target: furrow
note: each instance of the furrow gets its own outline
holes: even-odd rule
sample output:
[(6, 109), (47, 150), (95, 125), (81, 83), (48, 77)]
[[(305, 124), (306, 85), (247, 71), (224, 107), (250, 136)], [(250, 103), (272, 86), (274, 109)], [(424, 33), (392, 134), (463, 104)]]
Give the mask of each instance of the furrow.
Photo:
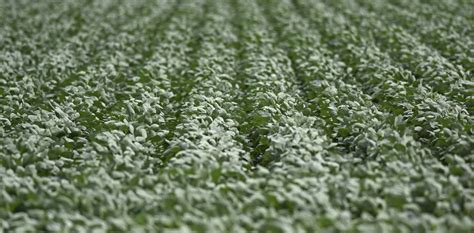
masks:
[[(322, 42), (334, 53), (340, 56), (342, 61), (346, 64), (348, 73), (346, 81), (362, 87), (370, 94), (371, 100), (381, 105), (385, 111), (391, 112), (391, 118), (386, 119), (392, 122), (401, 120), (420, 128), (407, 128), (402, 125), (400, 130), (404, 131), (409, 130), (413, 137), (423, 143), (427, 147), (434, 148), (433, 152), (438, 155), (448, 150), (463, 154), (469, 151), (469, 137), (469, 133), (463, 130), (471, 121), (469, 116), (463, 108), (448, 100), (444, 96), (433, 93), (421, 80), (417, 80), (413, 74), (400, 67), (392, 65), (391, 58), (375, 46), (373, 37), (359, 33), (357, 27), (352, 27), (351, 33), (343, 34), (336, 31), (344, 31), (346, 25), (340, 17), (341, 22), (332, 21), (328, 18), (323, 18), (313, 22), (319, 29), (323, 38)], [(325, 12), (330, 15), (331, 9), (326, 8), (324, 4), (307, 5), (304, 9), (314, 9), (312, 15), (320, 14), (324, 16)], [(441, 131), (446, 127), (458, 132), (456, 136), (449, 136)], [(432, 103), (442, 103), (447, 108), (441, 109), (431, 109)], [(325, 24), (329, 26), (332, 31), (328, 31), (321, 28), (325, 19), (329, 20)], [(452, 121), (458, 118), (459, 113), (463, 114), (463, 124)], [(434, 126), (430, 120), (435, 118), (438, 123)], [(390, 101), (379, 102), (388, 97)], [(438, 144), (440, 138), (443, 142)], [(448, 149), (445, 143), (449, 144)], [(463, 142), (458, 142), (460, 138)]]

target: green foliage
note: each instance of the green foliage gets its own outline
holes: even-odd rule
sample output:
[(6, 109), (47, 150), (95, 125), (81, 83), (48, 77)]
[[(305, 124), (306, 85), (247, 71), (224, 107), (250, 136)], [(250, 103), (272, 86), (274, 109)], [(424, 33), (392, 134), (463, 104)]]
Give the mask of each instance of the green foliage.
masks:
[(60, 1), (0, 0), (0, 232), (366, 232), (474, 232), (474, 88), (473, 19), (474, 5), (472, 1), (394, 0), (321, 0), (234, 0), (222, 1), (200, 0), (68, 0)]

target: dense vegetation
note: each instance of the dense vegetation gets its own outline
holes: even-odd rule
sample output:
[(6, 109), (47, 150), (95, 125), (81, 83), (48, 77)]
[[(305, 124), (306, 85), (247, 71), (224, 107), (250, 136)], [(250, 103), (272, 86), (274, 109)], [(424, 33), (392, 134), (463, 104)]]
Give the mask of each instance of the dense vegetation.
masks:
[(0, 231), (17, 232), (57, 231), (70, 232), (143, 232), (156, 230), (175, 232), (474, 232), (474, 2), (470, 0), (259, 0), (132, 0), (44, 0), (0, 0)]

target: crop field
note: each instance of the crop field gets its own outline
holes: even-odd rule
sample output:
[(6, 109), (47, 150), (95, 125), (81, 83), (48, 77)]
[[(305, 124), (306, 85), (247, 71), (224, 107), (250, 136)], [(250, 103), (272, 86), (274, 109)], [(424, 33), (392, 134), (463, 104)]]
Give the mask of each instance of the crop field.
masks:
[(0, 0), (0, 232), (386, 232), (438, 232), (473, 233), (474, 226), (474, 0), (98, 0)]

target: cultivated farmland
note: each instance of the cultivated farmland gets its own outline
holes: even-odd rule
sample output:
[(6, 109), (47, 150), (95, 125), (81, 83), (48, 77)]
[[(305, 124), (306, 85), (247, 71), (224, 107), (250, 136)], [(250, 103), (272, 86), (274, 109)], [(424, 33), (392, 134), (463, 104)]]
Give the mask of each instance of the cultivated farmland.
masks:
[(474, 2), (469, 0), (231, 0), (0, 0), (0, 232), (423, 232), (474, 233)]

